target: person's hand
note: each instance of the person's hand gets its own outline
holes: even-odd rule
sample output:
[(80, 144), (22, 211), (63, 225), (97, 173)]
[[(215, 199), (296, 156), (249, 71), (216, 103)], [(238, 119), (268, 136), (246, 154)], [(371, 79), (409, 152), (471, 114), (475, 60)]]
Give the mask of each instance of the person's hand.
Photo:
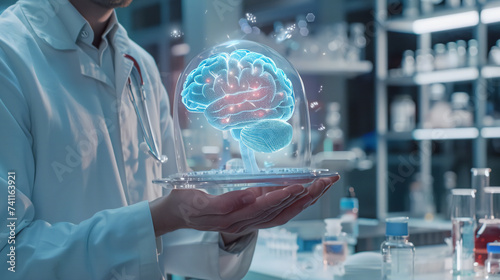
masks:
[(230, 242), (238, 237), (256, 230), (281, 225), (285, 223), (318, 200), (340, 177), (338, 176), (318, 179), (307, 188), (301, 185), (293, 185), (286, 187), (273, 187), (269, 188), (257, 187), (234, 191), (215, 196), (196, 189), (174, 189), (168, 196), (162, 197), (150, 203), (150, 206), (156, 237), (168, 232), (183, 228), (189, 228), (206, 231), (217, 231), (222, 233), (225, 241)]

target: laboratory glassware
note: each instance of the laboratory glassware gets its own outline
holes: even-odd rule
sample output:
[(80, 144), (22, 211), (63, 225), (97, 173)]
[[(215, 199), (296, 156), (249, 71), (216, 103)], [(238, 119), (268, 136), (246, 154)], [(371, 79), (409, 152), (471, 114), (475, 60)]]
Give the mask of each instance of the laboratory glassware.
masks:
[(404, 94), (396, 97), (391, 103), (391, 129), (396, 132), (412, 131), (415, 127), (416, 119), (416, 107), (415, 103), (409, 95)]
[(499, 280), (500, 278), (500, 242), (492, 242), (487, 245), (488, 256), (485, 262), (485, 273), (486, 275), (485, 279), (492, 280), (492, 279)]
[(326, 122), (326, 131), (325, 138), (323, 144), (323, 151), (340, 151), (344, 149), (344, 134), (340, 126), (341, 124), (340, 104), (337, 102), (332, 102), (327, 105)]
[(346, 196), (341, 198), (340, 203), (340, 217), (342, 224), (342, 231), (346, 234), (347, 242), (349, 250), (349, 254), (355, 254), (355, 247), (357, 243), (357, 240), (359, 233), (358, 217), (359, 203), (358, 199), (356, 197), (353, 187), (349, 187)]
[(452, 192), (451, 217), (452, 225), (452, 239), (453, 255), (452, 259), (453, 275), (458, 276), (467, 276), (474, 275), (474, 240), (475, 218), (475, 196), (476, 190), (472, 189), (453, 189)]
[(382, 264), (382, 280), (387, 280), (406, 279), (410, 280), (414, 279), (414, 269), (415, 247), (409, 240), (408, 223), (408, 217), (398, 217), (394, 218), (386, 218), (386, 240), (381, 244)]
[(403, 54), (403, 58), (401, 64), (403, 75), (407, 76), (411, 76), (415, 73), (416, 69), (416, 65), (414, 52), (411, 50), (405, 50)]
[(323, 237), (322, 243), (323, 251), (323, 262), (325, 266), (341, 266), (346, 259), (348, 252), (346, 237), (344, 233), (342, 233), (341, 219), (330, 218), (324, 220), (326, 227), (325, 226), (326, 231)]
[(479, 225), (476, 232), (475, 239), (475, 257), (476, 265), (480, 267), (484, 266), (484, 262), (487, 257), (487, 245), (489, 242), (500, 241), (500, 187), (484, 187), (484, 202), (487, 206), (489, 210), (485, 218), (479, 219)]
[(486, 205), (484, 190), (487, 187), (489, 187), (491, 168), (471, 168), (471, 188), (476, 189), (476, 211), (475, 215), (477, 220), (487, 217), (488, 213), (490, 210), (488, 205)]
[(469, 100), (469, 95), (465, 92), (454, 92), (451, 96), (452, 115), (454, 127), (469, 127), (473, 125), (473, 113), (470, 107)]
[(478, 64), (479, 59), (478, 55), (479, 51), (479, 45), (477, 40), (473, 39), (472, 39), (468, 41), (468, 66), (471, 67), (476, 67)]

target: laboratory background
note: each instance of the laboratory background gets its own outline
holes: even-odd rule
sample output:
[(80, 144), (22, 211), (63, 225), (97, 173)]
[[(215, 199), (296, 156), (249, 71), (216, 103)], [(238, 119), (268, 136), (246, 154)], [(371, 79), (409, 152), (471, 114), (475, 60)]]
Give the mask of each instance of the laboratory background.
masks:
[[(127, 8), (117, 10), (119, 20), (132, 39), (154, 56), (173, 105), (177, 80), (191, 59), (204, 50), (231, 40), (250, 40), (274, 49), (295, 67), (304, 85), (309, 117), (311, 150), (311, 166), (338, 172), (342, 179), (314, 205), (283, 226), (260, 231), (252, 266), (245, 279), (363, 279), (387, 279), (500, 279), (500, 245), (493, 241), (500, 241), (500, 186), (500, 160), (500, 0), (193, 0), (136, 0)], [(208, 138), (202, 140), (199, 156), (190, 162), (191, 166), (203, 165), (219, 147)], [(0, 11), (16, 1), (1, 0)], [(180, 121), (183, 128), (188, 132), (191, 124)], [(282, 158), (293, 162), (293, 153)], [(185, 279), (174, 275), (172, 279)]]

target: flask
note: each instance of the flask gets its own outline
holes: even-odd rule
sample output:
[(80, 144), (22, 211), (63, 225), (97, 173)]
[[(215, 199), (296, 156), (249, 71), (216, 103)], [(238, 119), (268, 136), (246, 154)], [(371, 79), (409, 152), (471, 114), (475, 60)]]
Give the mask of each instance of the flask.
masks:
[(500, 241), (500, 187), (485, 187), (484, 190), (485, 203), (488, 207), (489, 211), (486, 217), (479, 220), (479, 225), (476, 232), (475, 237), (474, 251), (475, 255), (475, 265), (478, 271), (481, 270), (487, 257), (487, 244), (496, 241)]
[(413, 244), (408, 241), (409, 234), (408, 233), (408, 217), (400, 217), (396, 218), (390, 218), (386, 219), (386, 240), (381, 245), (381, 251), (383, 263), (382, 264), (382, 279), (387, 280), (406, 279), (410, 280), (414, 279), (414, 266), (415, 248)]
[(496, 280), (500, 279), (500, 242), (492, 242), (487, 244), (488, 257), (486, 261), (485, 260), (486, 275), (485, 279), (496, 279)]
[(341, 198), (340, 203), (340, 217), (342, 225), (342, 230), (346, 235), (346, 239), (349, 251), (349, 255), (354, 254), (357, 243), (357, 239), (359, 232), (358, 221), (357, 223), (358, 216), (359, 202), (355, 195), (354, 188), (349, 186), (346, 197)]
[(342, 228), (340, 219), (331, 218), (329, 219), (325, 219), (324, 221), (326, 225), (326, 232), (324, 236), (322, 241), (323, 249), (323, 259), (324, 265), (329, 266), (341, 266), (345, 260), (347, 256), (347, 245), (345, 235), (341, 233)]

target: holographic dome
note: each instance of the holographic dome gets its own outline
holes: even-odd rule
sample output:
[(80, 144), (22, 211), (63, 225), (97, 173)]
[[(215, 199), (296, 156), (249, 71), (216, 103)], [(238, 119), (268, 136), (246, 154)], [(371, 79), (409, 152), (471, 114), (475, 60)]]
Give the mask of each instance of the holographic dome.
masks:
[(256, 185), (274, 185), (270, 181), (277, 177), (289, 179), (316, 176), (322, 171), (310, 169), (310, 130), (308, 106), (302, 81), (296, 69), (283, 57), (271, 48), (258, 43), (242, 40), (236, 40), (217, 45), (203, 52), (192, 59), (180, 76), (177, 83), (173, 106), (176, 159), (179, 173), (174, 176), (182, 183), (191, 182), (200, 182), (188, 187), (199, 187), (202, 181), (205, 188), (211, 182), (216, 185), (230, 181), (234, 184), (250, 186), (244, 182), (252, 181)]

